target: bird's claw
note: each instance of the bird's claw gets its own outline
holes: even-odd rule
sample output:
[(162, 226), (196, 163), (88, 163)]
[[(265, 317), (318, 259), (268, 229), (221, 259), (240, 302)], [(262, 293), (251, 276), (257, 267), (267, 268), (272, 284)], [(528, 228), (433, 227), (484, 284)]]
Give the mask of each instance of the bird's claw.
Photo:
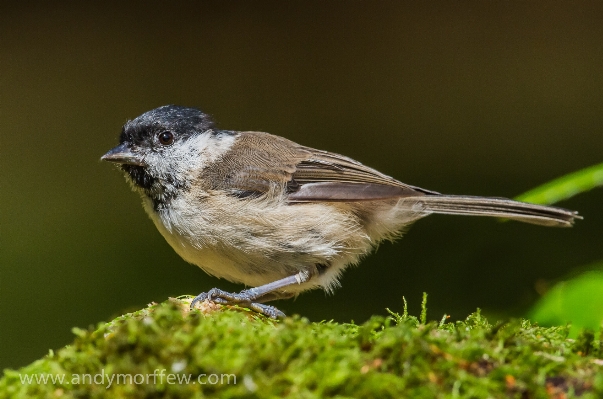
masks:
[(248, 308), (256, 312), (264, 315), (273, 319), (278, 319), (286, 317), (284, 313), (273, 306), (263, 304), (253, 301), (256, 299), (249, 290), (245, 290), (238, 293), (232, 293), (226, 292), (217, 288), (214, 288), (206, 293), (202, 293), (193, 299), (189, 307), (193, 309), (196, 303), (207, 300), (217, 304), (226, 305), (240, 305)]

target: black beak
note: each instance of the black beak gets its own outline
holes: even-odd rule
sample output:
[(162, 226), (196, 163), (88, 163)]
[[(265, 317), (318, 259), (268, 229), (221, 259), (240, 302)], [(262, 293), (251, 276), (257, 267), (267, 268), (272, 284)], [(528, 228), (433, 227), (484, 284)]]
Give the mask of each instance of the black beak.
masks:
[(124, 164), (142, 166), (146, 166), (146, 164), (142, 158), (142, 157), (132, 152), (130, 148), (124, 143), (123, 143), (118, 146), (112, 149), (102, 156), (101, 160), (118, 163), (119, 164)]

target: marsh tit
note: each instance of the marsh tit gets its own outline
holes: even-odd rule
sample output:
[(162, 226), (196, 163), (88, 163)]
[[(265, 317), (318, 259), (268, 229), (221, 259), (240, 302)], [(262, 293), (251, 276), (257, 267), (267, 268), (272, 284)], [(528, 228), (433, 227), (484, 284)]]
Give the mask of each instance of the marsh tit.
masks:
[(164, 238), (183, 259), (198, 266), (208, 274), (252, 287), (237, 293), (229, 293), (216, 288), (196, 296), (190, 307), (205, 299), (220, 304), (239, 304), (273, 318), (285, 316), (279, 309), (264, 303), (272, 300), (293, 297), (304, 291), (319, 288), (330, 291), (339, 285), (338, 279), (347, 266), (354, 264), (382, 241), (396, 239), (410, 223), (433, 213), (500, 217), (547, 226), (570, 227), (578, 216), (576, 212), (559, 208), (524, 203), (502, 198), (448, 195), (405, 184), (345, 156), (300, 145), (282, 137), (257, 131), (233, 131), (217, 129), (209, 116), (197, 109), (168, 105), (147, 112), (124, 124), (118, 145), (100, 159), (118, 164), (136, 192), (141, 193), (144, 208)]

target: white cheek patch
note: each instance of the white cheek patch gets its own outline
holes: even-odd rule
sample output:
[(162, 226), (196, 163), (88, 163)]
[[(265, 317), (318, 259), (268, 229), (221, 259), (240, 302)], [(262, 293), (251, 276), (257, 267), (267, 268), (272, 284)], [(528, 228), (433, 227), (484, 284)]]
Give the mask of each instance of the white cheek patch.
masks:
[(196, 176), (203, 169), (227, 152), (232, 146), (236, 138), (236, 135), (216, 135), (210, 130), (185, 140), (179, 141), (170, 148), (168, 148), (163, 151), (149, 154), (145, 159), (149, 165), (152, 165), (154, 175), (167, 182), (188, 181)]
[(195, 147), (197, 154), (201, 154), (199, 158), (200, 162), (197, 166), (200, 168), (204, 168), (218, 159), (230, 150), (236, 139), (237, 135), (227, 135), (225, 134), (217, 136), (211, 131), (208, 131), (188, 141), (191, 147)]

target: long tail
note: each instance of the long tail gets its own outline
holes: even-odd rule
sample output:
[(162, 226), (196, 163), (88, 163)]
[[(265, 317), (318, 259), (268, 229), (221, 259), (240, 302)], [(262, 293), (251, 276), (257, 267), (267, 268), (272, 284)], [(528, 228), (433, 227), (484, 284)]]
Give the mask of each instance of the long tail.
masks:
[(556, 207), (538, 205), (520, 202), (504, 198), (481, 197), (475, 196), (435, 195), (427, 195), (419, 197), (412, 197), (423, 207), (426, 212), (445, 214), (501, 217), (533, 224), (548, 226), (569, 227), (573, 225), (575, 219), (583, 219), (576, 212)]

